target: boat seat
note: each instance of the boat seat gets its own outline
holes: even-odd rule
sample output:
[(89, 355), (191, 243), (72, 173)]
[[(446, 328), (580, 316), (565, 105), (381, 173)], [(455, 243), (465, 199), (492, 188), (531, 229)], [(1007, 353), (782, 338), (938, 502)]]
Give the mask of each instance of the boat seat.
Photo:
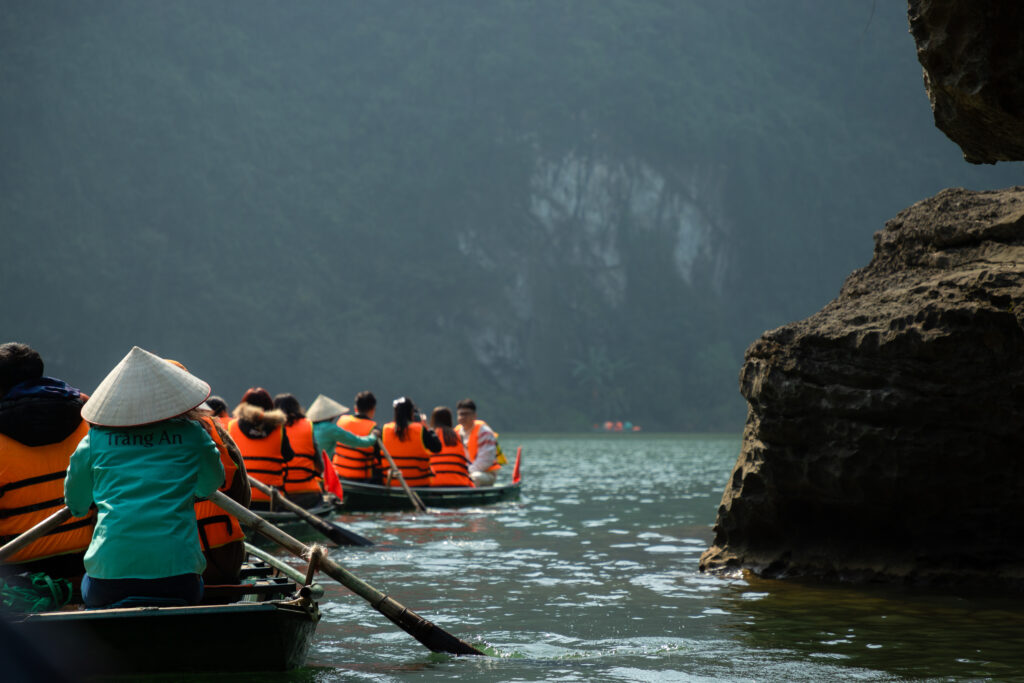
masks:
[(142, 596), (129, 596), (105, 606), (101, 609), (131, 608), (140, 607), (170, 607), (187, 606), (189, 603), (185, 600), (180, 598), (164, 597)]

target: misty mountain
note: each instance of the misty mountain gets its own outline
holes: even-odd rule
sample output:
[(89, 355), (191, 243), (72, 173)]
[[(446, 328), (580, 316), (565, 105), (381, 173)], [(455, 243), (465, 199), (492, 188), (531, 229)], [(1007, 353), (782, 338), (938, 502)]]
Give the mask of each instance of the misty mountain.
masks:
[(0, 2), (0, 227), (5, 241), (0, 322), (6, 339), (31, 343), (43, 353), (49, 372), (90, 391), (133, 344), (182, 362), (233, 404), (250, 385), (295, 393), (305, 404), (321, 392), (347, 404), (358, 390), (372, 389), (382, 402), (406, 393), (424, 410), (472, 395), (496, 429), (576, 430), (607, 419), (633, 420), (648, 429), (736, 430), (744, 417), (735, 382), (745, 346), (765, 329), (808, 315), (834, 296), (846, 274), (870, 259), (872, 233), (899, 210), (948, 186), (999, 187), (1019, 183), (1019, 166), (971, 167), (933, 126), (903, 6), (866, 0), (716, 3), (693, 0), (350, 2), (44, 2)]

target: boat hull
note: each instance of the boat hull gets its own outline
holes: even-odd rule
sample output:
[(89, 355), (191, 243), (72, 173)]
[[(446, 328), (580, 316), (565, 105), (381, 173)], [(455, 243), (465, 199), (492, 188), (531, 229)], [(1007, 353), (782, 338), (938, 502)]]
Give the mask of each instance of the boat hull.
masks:
[(61, 661), (77, 672), (113, 674), (171, 672), (282, 671), (297, 668), (303, 664), (320, 617), (316, 602), (301, 599), (291, 600), (177, 607), (149, 607), (51, 612), (24, 615), (10, 623), (16, 632), (33, 642), (61, 643)]
[[(502, 486), (473, 488), (463, 487), (417, 487), (413, 488), (427, 507), (440, 508), (455, 508), (474, 507), (490, 505), (518, 500), (521, 492), (521, 482)], [(388, 487), (341, 479), (344, 496), (338, 509), (349, 512), (366, 511), (391, 511), (414, 510), (413, 506), (403, 489), (399, 487)]]

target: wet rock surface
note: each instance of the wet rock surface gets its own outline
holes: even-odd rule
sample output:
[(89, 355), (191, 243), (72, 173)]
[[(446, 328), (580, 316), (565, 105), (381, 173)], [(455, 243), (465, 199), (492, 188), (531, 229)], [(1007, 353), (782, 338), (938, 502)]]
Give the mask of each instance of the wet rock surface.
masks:
[(701, 558), (701, 570), (751, 569), (765, 576), (817, 576), (858, 580), (891, 579), (928, 582), (995, 581), (1024, 585), (1024, 239), (1024, 186), (995, 191), (946, 190), (903, 211), (876, 234), (873, 261), (849, 277), (837, 298), (810, 318), (767, 332), (748, 349), (739, 380), (749, 407), (742, 448), (719, 508), (714, 544)]
[(1016, 0), (910, 0), (908, 16), (919, 59), (924, 69), (925, 86), (933, 109), (936, 126), (961, 147), (966, 159), (974, 164), (1024, 159), (1024, 80), (1020, 76), (1024, 71), (1024, 4)]

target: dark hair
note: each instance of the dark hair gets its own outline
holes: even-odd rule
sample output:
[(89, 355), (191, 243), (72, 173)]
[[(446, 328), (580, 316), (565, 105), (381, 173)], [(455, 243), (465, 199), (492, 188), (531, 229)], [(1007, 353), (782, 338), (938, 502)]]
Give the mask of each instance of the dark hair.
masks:
[(460, 441), (453, 428), (452, 413), (447, 407), (439, 406), (433, 409), (431, 416), (431, 425), (439, 435), (444, 445), (452, 446), (457, 445)]
[(377, 401), (373, 393), (369, 391), (362, 391), (356, 395), (354, 403), (355, 405), (356, 413), (365, 414), (376, 407)]
[(456, 410), (463, 409), (467, 409), (471, 410), (475, 413), (477, 412), (477, 408), (475, 403), (472, 399), (466, 398), (459, 401), (456, 406)]
[(413, 421), (414, 403), (408, 398), (403, 396), (394, 401), (394, 411), (395, 433), (399, 440), (405, 441), (408, 425)]
[(260, 387), (254, 387), (246, 391), (241, 400), (241, 403), (247, 403), (261, 408), (265, 410), (272, 410), (274, 407), (274, 403), (269, 392), (265, 389)]
[(208, 405), (215, 416), (226, 415), (228, 411), (227, 405), (223, 398), (215, 395), (212, 395), (206, 399), (207, 406)]
[(37, 379), (43, 376), (44, 366), (41, 356), (32, 348), (26, 344), (15, 342), (0, 344), (0, 396), (6, 395), (14, 386), (27, 380)]
[(287, 417), (287, 425), (290, 426), (298, 419), (305, 417), (305, 414), (297, 398), (293, 395), (289, 393), (284, 393), (274, 396), (274, 407), (283, 411)]

